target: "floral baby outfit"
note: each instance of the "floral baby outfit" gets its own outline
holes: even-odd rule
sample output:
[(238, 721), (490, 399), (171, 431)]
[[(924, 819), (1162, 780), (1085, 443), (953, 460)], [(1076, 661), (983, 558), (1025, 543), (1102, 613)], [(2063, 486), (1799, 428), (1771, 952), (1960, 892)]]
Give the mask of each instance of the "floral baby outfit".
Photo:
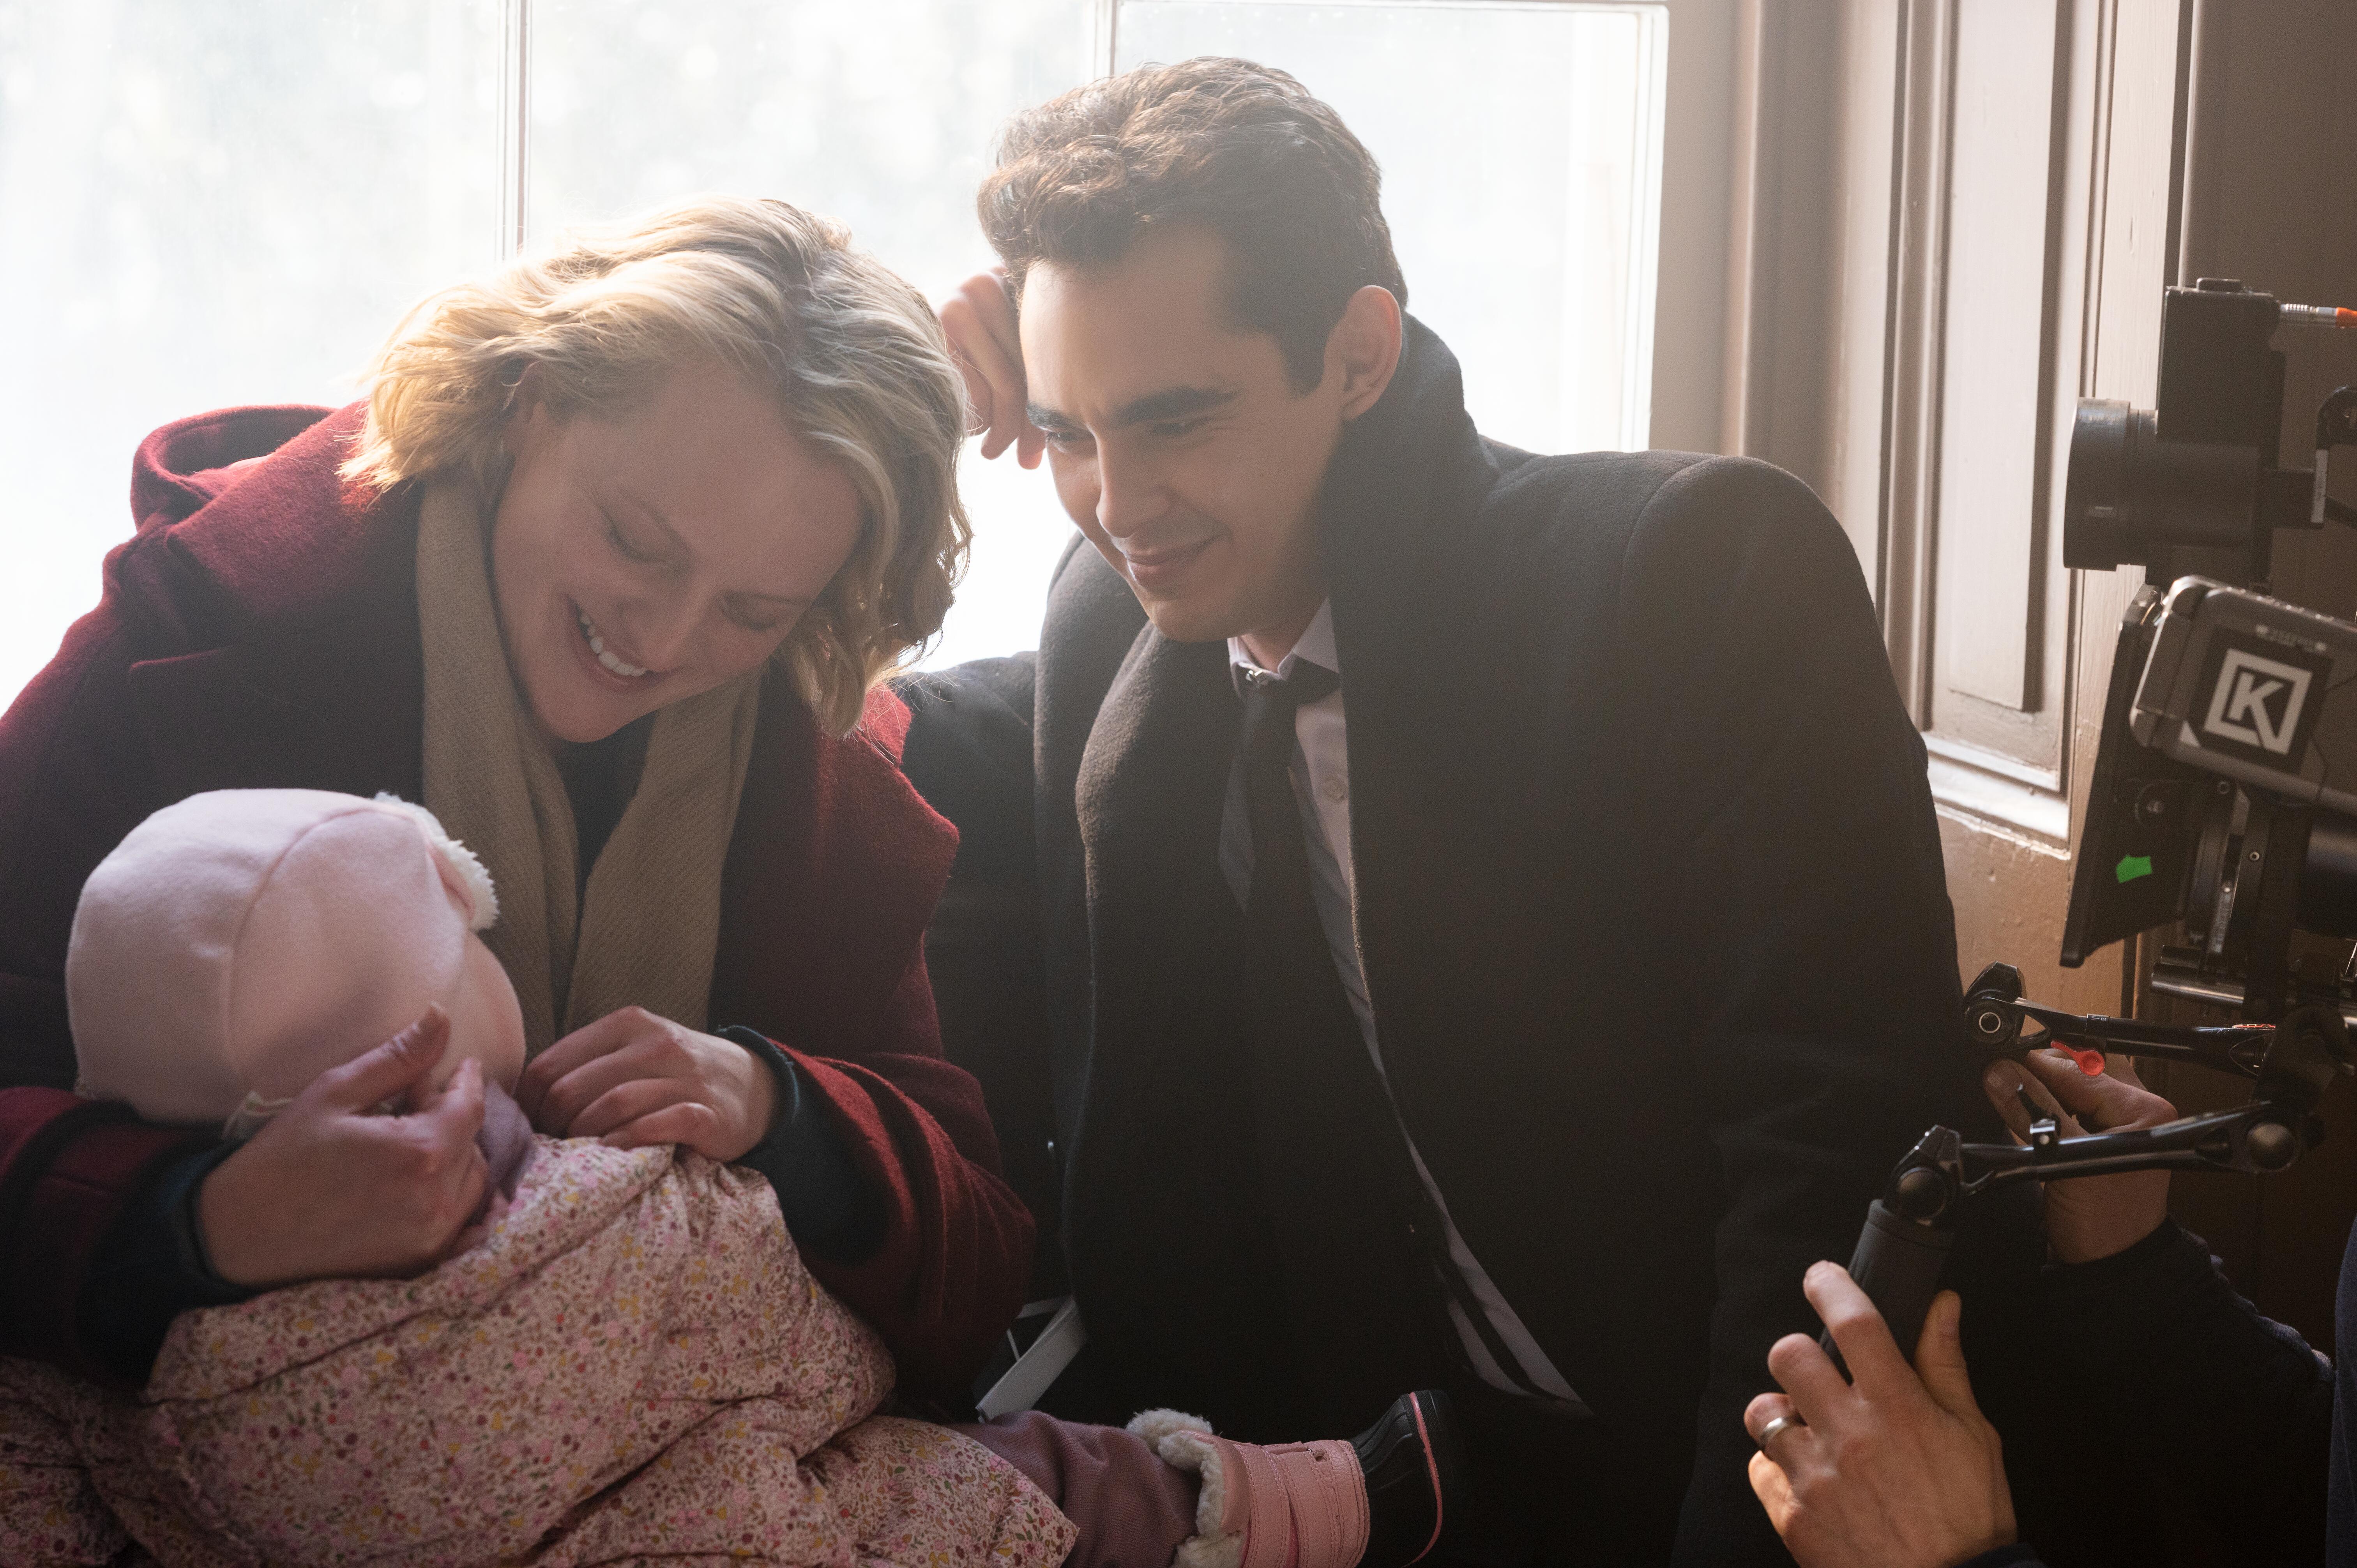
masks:
[(849, 1568), (1055, 1568), (1073, 1543), (1074, 1527), (1015, 1468), (957, 1433), (873, 1413), (892, 1386), (892, 1363), (877, 1336), (812, 1279), (785, 1231), (767, 1182), (692, 1154), (543, 1139), (510, 1211), (483, 1243), (417, 1280), (316, 1282), (177, 1319), (147, 1387), (135, 1397), (97, 1391), (42, 1364), (0, 1360), (0, 1563), (108, 1564), (134, 1542), (165, 1568), (272, 1564), (451, 1568), (479, 1564), (779, 1563)]

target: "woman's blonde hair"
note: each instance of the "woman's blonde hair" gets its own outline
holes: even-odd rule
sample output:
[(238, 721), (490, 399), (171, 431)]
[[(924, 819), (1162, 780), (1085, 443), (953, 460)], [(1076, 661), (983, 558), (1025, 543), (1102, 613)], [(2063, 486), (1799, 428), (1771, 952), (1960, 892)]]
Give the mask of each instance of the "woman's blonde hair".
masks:
[(938, 631), (964, 564), (971, 530), (954, 483), (966, 414), (962, 381), (931, 307), (910, 285), (851, 245), (843, 226), (781, 202), (713, 196), (687, 199), (617, 230), (578, 232), (480, 281), (447, 289), (418, 305), (396, 329), (369, 368), (367, 423), (343, 475), (383, 489), (445, 470), (471, 478), (487, 496), (496, 495), (508, 466), (501, 432), (524, 371), (536, 368), (535, 390), (558, 417), (621, 409), (651, 393), (672, 366), (713, 356), (770, 394), (794, 430), (842, 464), (862, 500), (862, 529), (850, 558), (778, 651), (797, 690), (830, 733), (847, 736), (858, 724), (867, 692)]

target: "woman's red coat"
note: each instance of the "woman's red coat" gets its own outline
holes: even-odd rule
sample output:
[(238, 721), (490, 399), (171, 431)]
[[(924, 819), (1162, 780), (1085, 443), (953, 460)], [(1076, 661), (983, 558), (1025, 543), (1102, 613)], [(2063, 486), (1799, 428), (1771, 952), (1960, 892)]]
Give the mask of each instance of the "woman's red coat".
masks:
[[(279, 785), (421, 798), (423, 696), (414, 561), (419, 497), (414, 485), (378, 495), (337, 478), (361, 410), (231, 409), (167, 425), (144, 442), (134, 466), (135, 536), (108, 557), (102, 599), (0, 720), (0, 1351), (96, 1372), (74, 1326), (75, 1305), (100, 1239), (150, 1174), (190, 1138), (76, 1099), (61, 973), (81, 885), (101, 858), (154, 810), (202, 789)], [(998, 1151), (977, 1084), (942, 1058), (921, 939), (954, 853), (954, 832), (920, 800), (897, 766), (909, 716), (898, 699), (878, 692), (852, 738), (828, 738), (780, 681), (769, 682), (724, 879), (711, 1022), (755, 1026), (793, 1055), (890, 1212), (882, 1250), (856, 1268), (812, 1262), (823, 1282), (877, 1326), (899, 1356), (904, 1388), (953, 1394), (1018, 1309), (1034, 1244), (1031, 1218), (999, 1176)]]

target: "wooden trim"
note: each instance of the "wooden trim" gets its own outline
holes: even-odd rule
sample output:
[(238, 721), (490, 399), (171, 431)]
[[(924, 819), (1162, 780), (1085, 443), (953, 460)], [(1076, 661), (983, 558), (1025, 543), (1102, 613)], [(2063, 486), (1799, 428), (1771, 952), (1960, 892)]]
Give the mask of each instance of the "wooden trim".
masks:
[(1784, 27), (1767, 28), (1764, 0), (1741, 0), (1736, 13), (1725, 289), (1725, 371), (1720, 391), (1719, 428), (1723, 449), (1731, 454), (1764, 456), (1768, 444), (1763, 415), (1770, 399), (1755, 393), (1755, 384), (1772, 373), (1763, 338), (1772, 322), (1772, 236), (1763, 236), (1762, 187), (1773, 192), (1777, 109), (1781, 95), (1767, 88), (1762, 79), (1778, 77)]
[(1728, 251), (1732, 239), (1735, 65), (1738, 0), (1670, 0), (1665, 90), (1648, 442), (1655, 447), (1717, 453), (1735, 450), (1723, 422), (1725, 386), (1732, 370), (1727, 357)]
[(1090, 14), (1092, 67), (1096, 77), (1104, 78), (1115, 74), (1118, 56), (1118, 27), (1121, 0), (1091, 0)]
[(500, 125), (500, 139), (499, 229), (496, 254), (504, 262), (521, 253), (528, 240), (529, 113), (532, 0), (502, 0)]
[(1900, 691), (1920, 728), (1931, 724), (1938, 445), (1944, 317), (1944, 270), (1950, 113), (1952, 109), (1954, 0), (1902, 0), (1892, 215), (1890, 307), (1885, 423), (1883, 562), (1879, 585), (1886, 639)]

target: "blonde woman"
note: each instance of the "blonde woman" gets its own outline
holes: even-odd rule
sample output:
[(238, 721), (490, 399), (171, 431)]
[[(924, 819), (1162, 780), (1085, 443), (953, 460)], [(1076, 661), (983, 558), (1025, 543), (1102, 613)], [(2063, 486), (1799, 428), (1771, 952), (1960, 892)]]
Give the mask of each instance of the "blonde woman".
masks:
[[(686, 1148), (767, 1177), (803, 1267), (879, 1333), (905, 1392), (954, 1406), (1028, 1283), (1033, 1222), (1003, 1181), (979, 1088), (942, 1058), (920, 941), (955, 843), (897, 766), (909, 712), (877, 682), (939, 627), (967, 540), (952, 479), (967, 410), (956, 370), (926, 303), (826, 223), (780, 203), (703, 199), (436, 295), (393, 333), (360, 405), (229, 410), (168, 425), (142, 446), (134, 473), (138, 533), (109, 559), (103, 599), (0, 723), (0, 1352), (118, 1386), (146, 1384), (174, 1316), (303, 1281), (421, 1274), (458, 1248), (488, 1184), (480, 1075), (430, 1088), (449, 1036), (440, 1014), (314, 1081), (240, 1144), (78, 1097), (61, 983), (77, 897), (93, 867), (155, 810), (208, 789), (287, 786), (419, 800), (485, 864), (500, 912), (484, 936), (515, 987), (529, 1055), (515, 1097), (543, 1133)], [(942, 1552), (1079, 1568), (1197, 1562), (1259, 1568), (1398, 1568), (1432, 1552), (1458, 1469), (1447, 1403), (1411, 1394), (1359, 1438), (1254, 1448), (1161, 1411), (1119, 1430), (1027, 1414), (957, 1428), (1035, 1483), (1064, 1517), (1018, 1506), (1010, 1473), (933, 1430), (898, 1423), (874, 1458), (898, 1489), (829, 1486), (846, 1516), (862, 1495), (889, 1502), (872, 1560), (940, 1562)], [(123, 1538), (75, 1477), (89, 1445), (0, 1384), (0, 1543), (56, 1540), (78, 1504), (84, 1562), (111, 1562)], [(638, 1473), (696, 1519), (733, 1520), (727, 1549), (772, 1561), (836, 1560), (792, 1531), (761, 1540), (746, 1509), (796, 1500), (793, 1457), (722, 1466), (682, 1443)], [(636, 1242), (594, 1288), (719, 1299), (774, 1333), (804, 1284), (736, 1294), (691, 1256), (654, 1261)], [(298, 1422), (384, 1429), (466, 1397), (448, 1387), (385, 1390), (356, 1376), (303, 1408)], [(594, 1380), (539, 1436), (576, 1453), (626, 1433), (594, 1417), (614, 1348), (576, 1334), (549, 1348)], [(280, 1521), (345, 1544), (401, 1520), (342, 1517), (332, 1470), (301, 1466)], [(696, 1399), (729, 1404), (748, 1342), (704, 1326), (666, 1340)], [(328, 1365), (329, 1327), (307, 1317), (291, 1338), (296, 1365)], [(511, 1395), (549, 1400), (548, 1368), (521, 1348)], [(754, 1272), (759, 1245), (705, 1227), (689, 1236)], [(624, 1520), (662, 1526), (624, 1487), (600, 1494)], [(109, 1484), (152, 1495), (114, 1450)], [(849, 1376), (828, 1397), (848, 1403), (876, 1379)]]
[(521, 997), (533, 1058), (517, 1098), (543, 1130), (631, 1145), (671, 1142), (766, 1174), (813, 1273), (882, 1333), (910, 1391), (958, 1391), (1021, 1300), (1033, 1223), (1003, 1181), (978, 1088), (942, 1058), (920, 942), (954, 844), (896, 767), (908, 714), (878, 681), (940, 627), (967, 542), (952, 475), (965, 415), (958, 376), (926, 303), (828, 222), (780, 203), (707, 198), (562, 247), (428, 300), (393, 334), (357, 405), (230, 409), (168, 425), (142, 445), (134, 471), (137, 534), (108, 559), (102, 599), (0, 722), (0, 1350), (118, 1383), (142, 1383), (174, 1314), (305, 1279), (415, 1273), (445, 1254), (485, 1188), (479, 1093), (425, 1091), (439, 1044), (413, 1031), (233, 1147), (210, 1130), (149, 1126), (77, 1097), (60, 981), (76, 895), (96, 862), (152, 811), (202, 789), (279, 785), (420, 799), (485, 860), (503, 894), (491, 940)]

